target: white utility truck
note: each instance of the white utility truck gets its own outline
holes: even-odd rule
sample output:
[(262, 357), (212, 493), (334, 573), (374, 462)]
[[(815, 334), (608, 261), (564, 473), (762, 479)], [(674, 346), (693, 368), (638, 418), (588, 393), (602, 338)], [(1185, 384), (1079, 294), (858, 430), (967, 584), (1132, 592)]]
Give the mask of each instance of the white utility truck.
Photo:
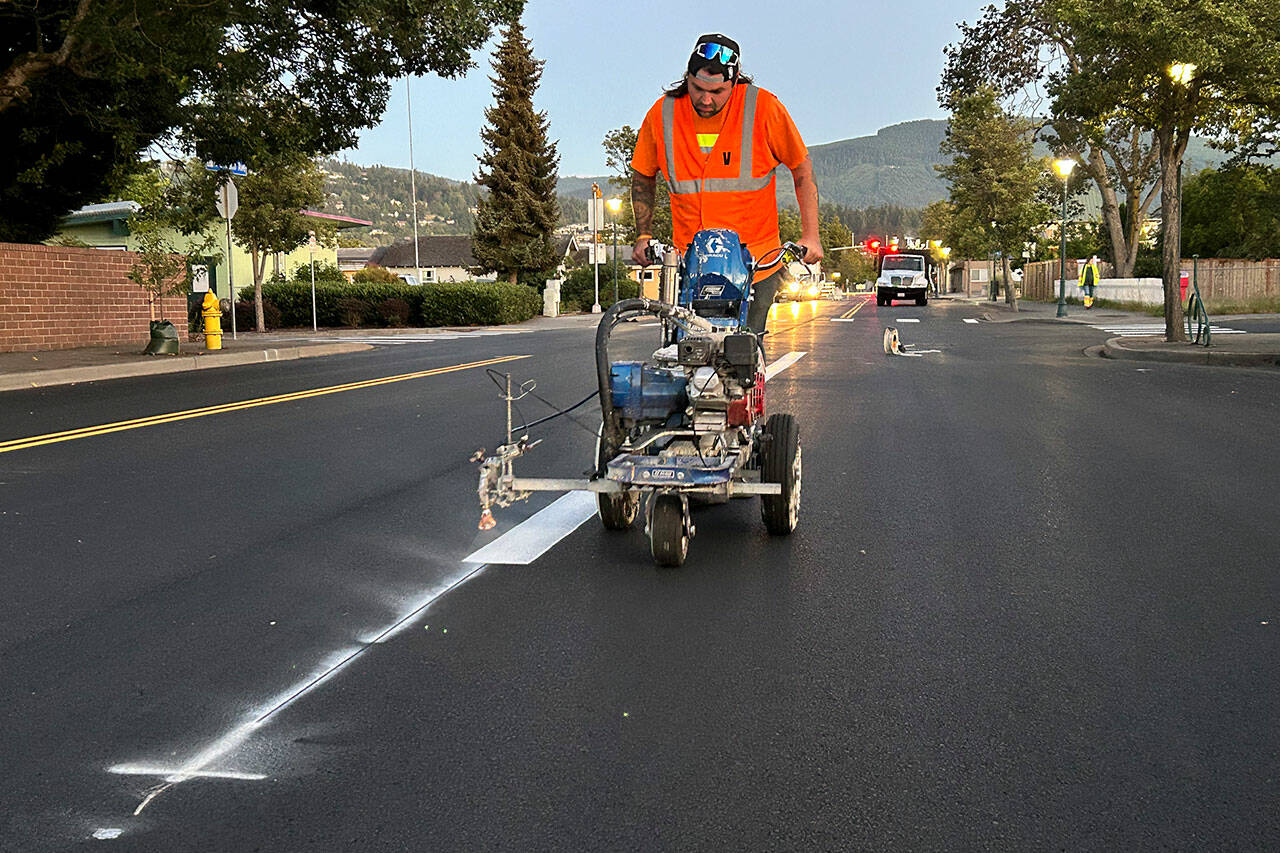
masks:
[(917, 305), (926, 305), (928, 300), (928, 282), (925, 256), (918, 254), (895, 253), (884, 256), (876, 285), (876, 301), (879, 306), (888, 306), (896, 299), (914, 299)]

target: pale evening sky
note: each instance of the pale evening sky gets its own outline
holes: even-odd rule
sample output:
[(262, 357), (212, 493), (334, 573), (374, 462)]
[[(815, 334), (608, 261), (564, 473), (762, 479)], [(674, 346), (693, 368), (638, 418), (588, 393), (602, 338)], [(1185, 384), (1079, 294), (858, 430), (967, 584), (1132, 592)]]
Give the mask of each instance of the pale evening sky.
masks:
[[(606, 174), (601, 142), (606, 132), (628, 123), (636, 128), (665, 85), (679, 78), (698, 34), (721, 31), (741, 44), (744, 72), (780, 97), (809, 145), (872, 134), (881, 127), (915, 119), (944, 117), (934, 94), (943, 62), (942, 47), (958, 38), (957, 21), (975, 21), (986, 0), (900, 0), (890, 3), (797, 0), (787, 3), (746, 2), (698, 5), (668, 0), (618, 6), (586, 0), (529, 0), (522, 20), (536, 57), (546, 62), (534, 105), (550, 119), (550, 137), (558, 142), (561, 176)], [(472, 180), (485, 108), (491, 104), (491, 45), (474, 55), (478, 66), (460, 81), (426, 77), (412, 80), (414, 164), (418, 170), (460, 180)], [(396, 82), (381, 125), (362, 134), (358, 147), (340, 154), (356, 164), (409, 165), (404, 79)]]

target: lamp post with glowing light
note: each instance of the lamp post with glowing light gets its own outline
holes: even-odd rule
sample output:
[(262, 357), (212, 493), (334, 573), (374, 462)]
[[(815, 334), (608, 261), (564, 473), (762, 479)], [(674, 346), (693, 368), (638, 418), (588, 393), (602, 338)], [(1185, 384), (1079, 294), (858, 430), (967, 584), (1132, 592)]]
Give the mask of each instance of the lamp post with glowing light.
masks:
[(1060, 268), (1059, 295), (1056, 316), (1060, 318), (1067, 316), (1065, 296), (1065, 263), (1066, 241), (1067, 201), (1067, 184), (1076, 164), (1076, 160), (1068, 158), (1062, 158), (1054, 161), (1054, 169), (1063, 180), (1062, 215), (1060, 230)]
[[(1174, 259), (1177, 266), (1175, 279), (1180, 282), (1181, 274), (1181, 232), (1182, 210), (1182, 161), (1179, 159), (1177, 177), (1177, 219), (1176, 238), (1174, 242)], [(1167, 70), (1169, 77), (1178, 88), (1185, 89), (1194, 78), (1197, 68), (1197, 64), (1187, 63), (1172, 63)]]
[(608, 208), (613, 217), (613, 251), (612, 255), (613, 269), (613, 278), (614, 302), (615, 304), (619, 301), (618, 287), (618, 265), (617, 220), (622, 204), (620, 197), (611, 197), (605, 202)]

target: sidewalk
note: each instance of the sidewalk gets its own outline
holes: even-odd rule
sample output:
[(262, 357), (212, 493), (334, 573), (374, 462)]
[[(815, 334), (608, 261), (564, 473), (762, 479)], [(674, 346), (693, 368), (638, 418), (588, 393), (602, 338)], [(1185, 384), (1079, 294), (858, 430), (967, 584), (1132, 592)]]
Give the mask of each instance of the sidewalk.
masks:
[[(1219, 366), (1280, 367), (1280, 333), (1249, 333), (1244, 334), (1213, 335), (1209, 347), (1188, 342), (1178, 343), (1166, 342), (1161, 335), (1110, 338), (1102, 345), (1100, 353), (1105, 358), (1212, 365)], [(964, 302), (987, 310), (985, 319), (990, 322), (1022, 322), (1073, 323), (1093, 326), (1161, 323), (1159, 318), (1150, 315), (1101, 307), (1088, 310), (1078, 305), (1067, 305), (1068, 317), (1057, 318), (1057, 303), (1019, 300), (1017, 313), (1010, 311), (1003, 301), (993, 302), (987, 299), (956, 294), (939, 297), (945, 301)], [(1228, 323), (1230, 318), (1216, 317), (1210, 319), (1216, 325)]]
[(145, 330), (141, 331), (136, 347), (116, 346), (10, 353), (0, 353), (0, 392), (31, 388), (303, 358), (372, 350), (375, 344), (352, 339), (375, 339), (443, 333), (461, 335), (478, 332), (517, 331), (523, 332), (594, 325), (598, 322), (598, 315), (568, 315), (557, 318), (537, 317), (525, 323), (511, 326), (396, 329), (322, 329), (315, 333), (303, 328), (262, 333), (241, 331), (233, 341), (230, 332), (224, 333), (221, 350), (205, 351), (203, 339), (183, 342), (180, 355), (147, 355), (140, 353), (147, 341)]

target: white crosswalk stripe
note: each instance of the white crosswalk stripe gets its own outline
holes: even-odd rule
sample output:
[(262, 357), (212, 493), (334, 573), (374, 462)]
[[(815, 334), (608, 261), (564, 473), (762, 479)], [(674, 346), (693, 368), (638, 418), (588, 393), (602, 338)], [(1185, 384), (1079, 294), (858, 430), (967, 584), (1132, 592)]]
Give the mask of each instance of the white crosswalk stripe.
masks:
[[(1112, 325), (1094, 325), (1090, 327), (1121, 337), (1148, 336), (1157, 336), (1165, 334), (1165, 327), (1164, 322), (1159, 323)], [(1211, 325), (1210, 330), (1211, 334), (1246, 334), (1247, 331)]]

